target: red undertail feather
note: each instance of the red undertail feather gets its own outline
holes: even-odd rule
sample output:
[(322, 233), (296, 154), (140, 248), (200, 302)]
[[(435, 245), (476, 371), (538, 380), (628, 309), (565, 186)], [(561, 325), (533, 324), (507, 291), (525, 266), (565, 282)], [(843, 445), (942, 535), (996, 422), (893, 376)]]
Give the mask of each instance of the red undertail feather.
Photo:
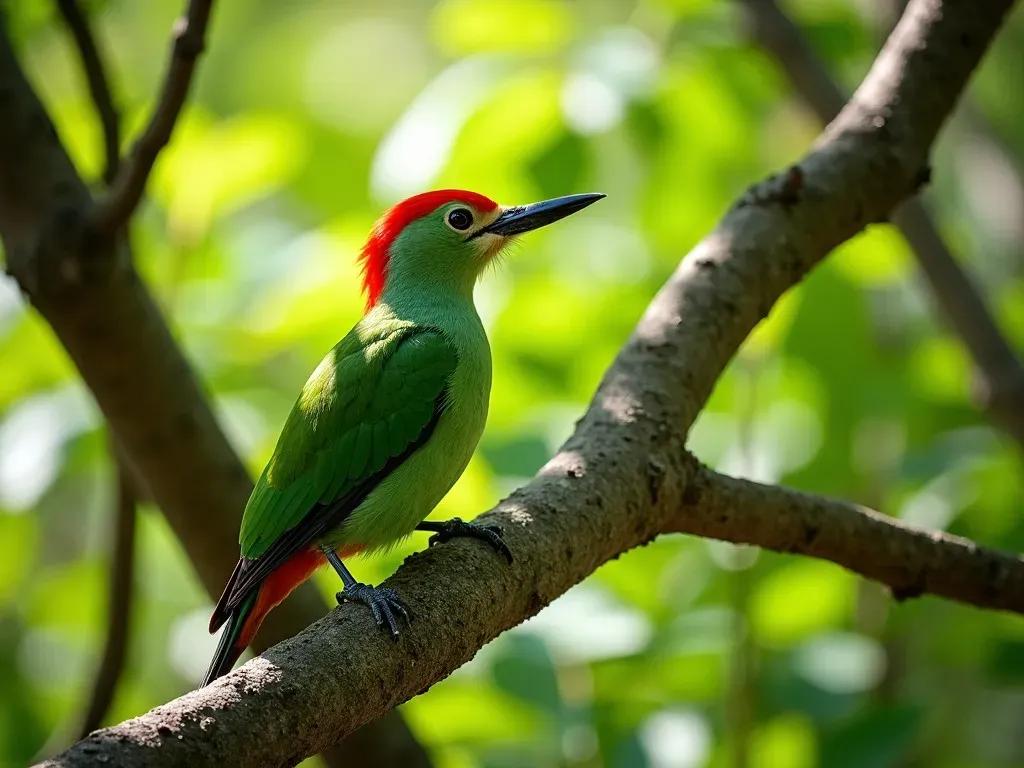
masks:
[(481, 194), (463, 190), (445, 189), (419, 194), (396, 204), (382, 215), (375, 224), (360, 254), (363, 276), (363, 287), (367, 300), (367, 311), (375, 305), (383, 289), (387, 273), (390, 246), (407, 225), (447, 203), (456, 201), (465, 203), (483, 212), (489, 212), (497, 208), (497, 203)]
[[(207, 686), (222, 675), (227, 674), (252, 640), (266, 615), (297, 587), (309, 578), (325, 559), (319, 550), (307, 548), (298, 552), (268, 576), (255, 594), (248, 597), (227, 615), (223, 607), (226, 597), (222, 597), (211, 621), (211, 632), (226, 622), (225, 627), (213, 659), (201, 685)], [(241, 568), (237, 567), (225, 591), (225, 595), (229, 594)]]
[(260, 588), (254, 607), (244, 623), (236, 644), (240, 654), (251, 642), (266, 615), (293, 591), (310, 577), (325, 561), (323, 554), (317, 549), (306, 549), (298, 552), (269, 575)]
[[(211, 633), (223, 623), (227, 623), (216, 652), (202, 685), (207, 685), (231, 670), (234, 664), (251, 642), (267, 614), (313, 574), (326, 560), (321, 551), (314, 547), (299, 551), (269, 575), (254, 596), (249, 597), (218, 623), (216, 610), (211, 625)], [(346, 558), (357, 554), (364, 548), (360, 545), (351, 545), (338, 551), (340, 558)], [(225, 594), (230, 591), (231, 585), (240, 570), (237, 566)]]

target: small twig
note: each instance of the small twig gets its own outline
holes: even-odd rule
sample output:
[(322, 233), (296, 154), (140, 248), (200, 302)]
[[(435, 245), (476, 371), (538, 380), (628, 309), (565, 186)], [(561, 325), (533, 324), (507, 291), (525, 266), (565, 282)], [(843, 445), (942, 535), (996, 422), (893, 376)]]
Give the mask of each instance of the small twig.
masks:
[[(989, 411), (998, 424), (1024, 448), (1024, 367), (1001, 332), (977, 288), (947, 247), (922, 202), (912, 198), (894, 212), (891, 220), (901, 231), (914, 252), (939, 307), (962, 340), (976, 367), (978, 379), (976, 395), (981, 406)], [(848, 100), (804, 34), (773, 0), (737, 0), (747, 9), (752, 35), (756, 42), (778, 62), (795, 92), (803, 98), (823, 124), (829, 124)], [(924, 171), (921, 181), (928, 181)]]
[(159, 102), (145, 131), (135, 144), (114, 181), (109, 194), (98, 203), (92, 220), (93, 230), (108, 233), (115, 231), (127, 221), (137, 207), (144, 192), (149, 175), (159, 154), (169, 141), (189, 91), (197, 59), (203, 49), (213, 0), (190, 0), (186, 15), (177, 21), (172, 33), (173, 43), (171, 56)]
[(79, 54), (90, 92), (102, 125), (105, 155), (104, 182), (109, 185), (117, 175), (120, 156), (119, 116), (113, 100), (103, 59), (89, 24), (88, 20), (76, 0), (56, 0), (57, 5), (74, 40)]
[(116, 461), (117, 489), (116, 512), (113, 524), (113, 537), (108, 588), (108, 616), (104, 652), (96, 676), (89, 704), (85, 711), (78, 738), (84, 738), (100, 726), (110, 706), (126, 660), (134, 575), (134, 548), (137, 511), (137, 499), (130, 471), (112, 449)]
[(86, 738), (102, 724), (109, 710), (122, 674), (126, 660), (134, 577), (134, 549), (137, 505), (138, 499), (125, 467), (117, 454), (112, 439), (110, 454), (116, 461), (116, 498), (110, 528), (111, 532), (108, 591), (107, 625), (103, 653), (97, 669), (87, 704), (80, 715), (76, 713), (54, 730), (35, 756), (34, 761), (46, 759), (75, 741)]
[(839, 86), (831, 77), (824, 62), (817, 54), (806, 37), (790, 18), (776, 5), (775, 0), (737, 0), (746, 8), (751, 36), (760, 47), (776, 60), (789, 80), (791, 87), (812, 109), (821, 122), (828, 123), (841, 111), (847, 101)]

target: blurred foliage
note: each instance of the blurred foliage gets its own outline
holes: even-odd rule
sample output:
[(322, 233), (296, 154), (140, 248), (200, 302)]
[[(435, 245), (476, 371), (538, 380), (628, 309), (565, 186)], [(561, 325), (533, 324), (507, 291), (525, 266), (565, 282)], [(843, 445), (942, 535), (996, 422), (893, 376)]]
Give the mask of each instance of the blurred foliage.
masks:
[[(225, 427), (254, 474), (260, 470), (304, 376), (361, 312), (355, 251), (382, 206), (425, 188), (462, 185), (511, 203), (594, 189), (609, 193), (599, 209), (533, 235), (478, 287), (479, 304), (495, 349), (490, 423), (473, 465), (434, 515), (476, 515), (537, 470), (567, 435), (616, 351), (661, 283), (747, 184), (789, 163), (807, 149), (819, 129), (764, 54), (747, 43), (736, 6), (711, 0), (519, 0), (382, 0), (374, 3), (220, 2), (192, 102), (150, 186), (151, 199), (134, 226), (138, 262), (212, 394)], [(609, 564), (534, 619), (490, 644), (467, 666), (402, 709), (443, 768), (518, 766), (726, 766), (742, 738), (752, 766), (930, 766), (952, 768), (1024, 765), (1024, 620), (928, 598), (897, 606), (879, 589), (830, 564), (676, 536), (663, 538)], [(969, 359), (935, 314), (903, 240), (887, 226), (876, 226), (852, 241), (786, 297), (744, 347), (694, 430), (690, 445), (707, 462), (725, 471), (859, 500), (926, 527), (941, 528), (1007, 549), (1024, 550), (1021, 455), (971, 404)], [(101, 651), (113, 479), (99, 415), (62, 349), (10, 280), (0, 284), (0, 765), (22, 765), (79, 714)], [(1024, 347), (1024, 90), (1012, 87), (1024, 69), (1024, 12), (1016, 13), (940, 143), (930, 197), (944, 235), (963, 257), (1017, 348)], [(157, 509), (142, 513), (129, 662), (108, 721), (130, 717), (187, 690), (200, 676), (215, 643), (204, 631), (211, 604)], [(9, 3), (22, 58), (81, 172), (94, 179), (101, 165), (99, 133), (73, 51), (48, 2)], [(91, 2), (130, 136), (147, 116), (165, 61), (166, 39), (181, 0)], [(880, 1), (791, 0), (785, 4), (848, 88), (863, 77), (884, 33)], [(354, 563), (361, 579), (379, 581), (426, 538), (416, 537), (392, 556)], [(737, 706), (755, 713), (746, 730), (730, 726)], [(333, 576), (320, 574), (324, 595), (335, 592)]]

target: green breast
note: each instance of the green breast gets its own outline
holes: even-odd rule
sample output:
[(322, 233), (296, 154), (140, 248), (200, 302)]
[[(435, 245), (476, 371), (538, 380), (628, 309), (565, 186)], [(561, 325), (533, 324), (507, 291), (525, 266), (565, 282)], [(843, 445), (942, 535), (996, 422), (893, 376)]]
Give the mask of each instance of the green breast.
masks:
[[(489, 345), (480, 320), (471, 301), (454, 298), (446, 302), (434, 302), (426, 305), (411, 303), (397, 308), (379, 305), (374, 311), (386, 316), (393, 314), (417, 326), (437, 329), (456, 350), (457, 362), (446, 392), (444, 410), (429, 439), (379, 483), (341, 528), (324, 540), (332, 546), (356, 545), (371, 550), (387, 547), (408, 534), (429, 514), (456, 482), (467, 466), (483, 432), (486, 421), (491, 383), (491, 359)], [(463, 516), (471, 515), (473, 510), (464, 510)]]

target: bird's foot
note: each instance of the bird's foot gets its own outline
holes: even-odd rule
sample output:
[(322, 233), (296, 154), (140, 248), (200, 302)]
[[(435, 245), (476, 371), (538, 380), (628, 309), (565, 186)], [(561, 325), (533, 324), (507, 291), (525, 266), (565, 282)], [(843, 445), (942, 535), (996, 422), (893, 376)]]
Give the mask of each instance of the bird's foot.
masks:
[(390, 633), (393, 641), (397, 642), (399, 636), (398, 617), (403, 617), (407, 626), (411, 621), (407, 609), (394, 589), (383, 587), (374, 587), (369, 585), (356, 582), (346, 586), (343, 590), (336, 595), (339, 604), (346, 602), (358, 602), (368, 606), (372, 613), (378, 627), (387, 629)]
[(428, 547), (443, 543), (453, 538), (465, 537), (478, 539), (488, 543), (511, 564), (513, 560), (512, 553), (503, 538), (501, 527), (494, 525), (485, 525), (464, 521), (457, 517), (447, 521), (423, 523), (421, 529), (435, 531), (428, 541)]

